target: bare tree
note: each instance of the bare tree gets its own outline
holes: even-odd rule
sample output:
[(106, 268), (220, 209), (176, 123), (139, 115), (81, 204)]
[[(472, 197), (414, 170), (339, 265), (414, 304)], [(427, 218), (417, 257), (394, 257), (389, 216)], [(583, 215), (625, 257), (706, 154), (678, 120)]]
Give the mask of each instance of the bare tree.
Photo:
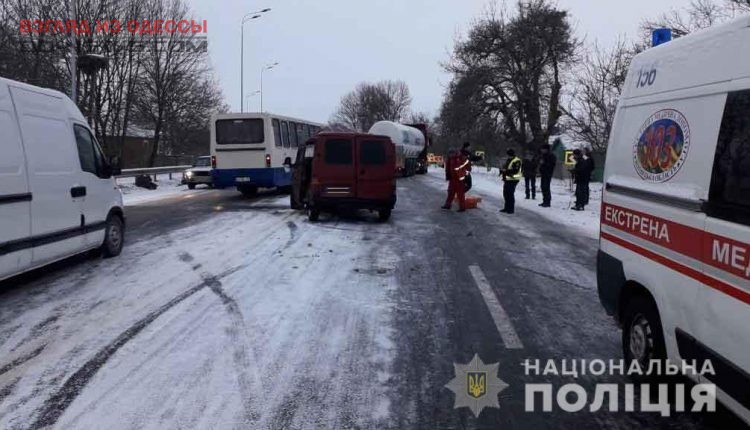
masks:
[[(162, 149), (177, 152), (195, 151), (204, 154), (207, 142), (208, 116), (199, 117), (223, 108), (223, 100), (207, 65), (207, 53), (184, 49), (185, 35), (141, 34), (124, 30), (119, 33), (95, 30), (99, 20), (119, 20), (123, 25), (132, 20), (140, 23), (144, 20), (189, 19), (189, 10), (184, 0), (0, 0), (0, 76), (54, 89), (69, 93), (71, 80), (70, 65), (71, 44), (77, 58), (90, 53), (108, 58), (108, 67), (94, 74), (84, 74), (81, 69), (72, 77), (78, 84), (78, 93), (75, 101), (90, 122), (98, 138), (108, 153), (117, 154), (117, 148), (123, 145), (131, 124), (156, 131), (155, 144), (148, 161), (153, 164)], [(80, 23), (85, 20), (92, 28), (90, 33), (68, 34), (61, 32), (19, 32), (21, 20), (69, 20)], [(195, 136), (204, 136), (205, 144), (198, 145)], [(161, 37), (171, 37), (166, 42)]]
[(347, 94), (342, 98), (338, 109), (329, 122), (341, 124), (351, 129), (359, 131), (367, 131), (377, 121), (386, 120), (400, 122), (408, 112), (411, 102), (411, 98), (408, 87), (403, 81), (392, 81), (388, 80), (375, 83), (360, 83), (355, 90)]
[(611, 48), (605, 50), (596, 45), (586, 54), (577, 73), (567, 106), (563, 110), (566, 116), (563, 121), (569, 133), (578, 140), (586, 142), (596, 151), (602, 151), (606, 148), (611, 130), (618, 101), (623, 89), (629, 66), (635, 51), (629, 46), (625, 40), (621, 39)]
[(504, 134), (518, 145), (525, 148), (537, 147), (548, 140), (549, 135), (556, 131), (561, 113), (559, 107), (563, 84), (562, 80), (563, 72), (574, 60), (577, 46), (567, 12), (558, 9), (546, 0), (519, 1), (515, 17), (508, 17), (490, 10), (485, 16), (474, 23), (466, 40), (457, 42), (452, 59), (446, 68), (454, 77), (451, 95), (461, 94), (478, 106), (480, 115), (476, 118), (494, 118), (503, 129)]
[(676, 37), (683, 36), (698, 30), (710, 27), (716, 24), (731, 20), (742, 14), (750, 12), (750, 2), (746, 0), (693, 0), (686, 7), (669, 11), (660, 15), (655, 19), (646, 19), (640, 24), (643, 40), (649, 40), (651, 31), (656, 28), (671, 28)]

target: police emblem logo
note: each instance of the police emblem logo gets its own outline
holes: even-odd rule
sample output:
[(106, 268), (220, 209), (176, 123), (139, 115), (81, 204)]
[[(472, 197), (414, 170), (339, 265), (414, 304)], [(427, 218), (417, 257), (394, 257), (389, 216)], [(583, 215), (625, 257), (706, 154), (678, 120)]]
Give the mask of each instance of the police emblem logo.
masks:
[(486, 376), (487, 376), (485, 372), (467, 372), (467, 391), (469, 395), (474, 398), (479, 398), (486, 394)]
[(676, 175), (684, 164), (689, 152), (691, 136), (688, 122), (684, 115), (675, 109), (664, 109), (655, 113), (648, 118), (639, 130), (633, 150), (633, 161), (635, 169), (640, 177), (647, 181), (657, 183), (666, 182)]
[(489, 364), (484, 364), (477, 354), (470, 362), (466, 364), (454, 363), (455, 377), (445, 386), (455, 393), (455, 408), (468, 407), (477, 418), (484, 408), (499, 408), (498, 397), (499, 393), (509, 386), (498, 378), (499, 363)]

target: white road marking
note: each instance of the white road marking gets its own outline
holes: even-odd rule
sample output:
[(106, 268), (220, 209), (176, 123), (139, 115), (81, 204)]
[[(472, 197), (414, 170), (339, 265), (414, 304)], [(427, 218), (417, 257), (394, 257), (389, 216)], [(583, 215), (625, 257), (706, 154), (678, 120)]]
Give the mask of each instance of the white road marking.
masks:
[(476, 265), (470, 265), (469, 269), (473, 278), (481, 293), (485, 302), (487, 305), (496, 327), (507, 349), (523, 349), (523, 345), (510, 320), (504, 308), (502, 307), (480, 267)]

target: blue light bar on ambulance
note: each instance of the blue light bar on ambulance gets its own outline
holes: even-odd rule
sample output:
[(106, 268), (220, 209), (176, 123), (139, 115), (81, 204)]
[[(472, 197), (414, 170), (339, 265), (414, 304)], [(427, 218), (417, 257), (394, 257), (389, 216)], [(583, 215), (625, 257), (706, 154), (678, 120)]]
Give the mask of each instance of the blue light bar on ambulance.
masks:
[(668, 42), (672, 40), (672, 29), (668, 28), (660, 28), (652, 30), (652, 48)]

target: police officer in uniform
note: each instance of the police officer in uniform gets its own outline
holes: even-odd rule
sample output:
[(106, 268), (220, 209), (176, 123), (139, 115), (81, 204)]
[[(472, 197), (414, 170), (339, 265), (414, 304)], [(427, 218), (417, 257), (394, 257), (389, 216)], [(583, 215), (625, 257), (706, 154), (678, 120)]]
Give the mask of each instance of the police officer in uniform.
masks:
[(523, 177), (522, 166), (522, 160), (516, 156), (514, 149), (508, 149), (507, 153), (508, 158), (501, 172), (504, 183), (503, 196), (504, 196), (505, 206), (500, 212), (509, 214), (513, 214), (515, 209), (515, 191), (520, 181)]
[(551, 207), (551, 183), (557, 161), (556, 157), (551, 151), (550, 144), (544, 144), (540, 150), (539, 167), (541, 178), (541, 189), (543, 197), (543, 202), (538, 206), (545, 207)]
[(570, 209), (577, 211), (582, 211), (585, 209), (585, 205), (588, 203), (589, 185), (594, 167), (593, 160), (590, 158), (584, 156), (583, 152), (579, 149), (575, 149), (573, 152), (574, 159), (576, 160), (576, 164), (572, 170), (572, 172), (575, 184), (575, 195), (576, 201), (575, 206)]

